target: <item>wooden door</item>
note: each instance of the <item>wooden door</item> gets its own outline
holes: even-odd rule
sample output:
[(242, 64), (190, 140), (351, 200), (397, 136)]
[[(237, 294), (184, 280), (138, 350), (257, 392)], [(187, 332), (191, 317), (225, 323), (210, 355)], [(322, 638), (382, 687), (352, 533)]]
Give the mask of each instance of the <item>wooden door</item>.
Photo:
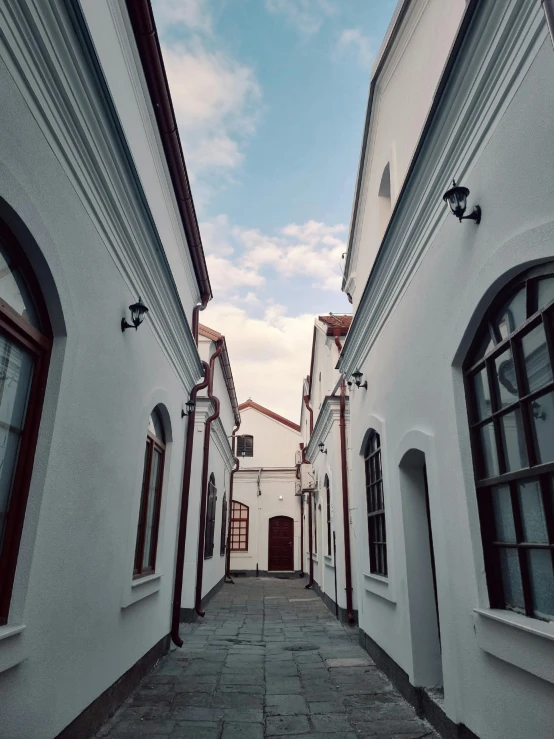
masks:
[(294, 523), (293, 519), (285, 516), (277, 516), (269, 520), (268, 545), (268, 571), (294, 571)]

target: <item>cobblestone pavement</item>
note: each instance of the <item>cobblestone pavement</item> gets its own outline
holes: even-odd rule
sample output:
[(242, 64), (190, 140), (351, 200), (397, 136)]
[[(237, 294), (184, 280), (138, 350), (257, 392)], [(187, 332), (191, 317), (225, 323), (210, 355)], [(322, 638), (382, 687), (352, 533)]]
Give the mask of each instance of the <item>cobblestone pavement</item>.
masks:
[(208, 605), (205, 619), (182, 627), (183, 648), (172, 652), (162, 660), (97, 736), (113, 739), (256, 739), (279, 737), (290, 739), (358, 739), (363, 736), (379, 739), (440, 739), (427, 723), (418, 719), (412, 707), (400, 696), (358, 643), (357, 628), (341, 625), (327, 609), (316, 594), (304, 588), (306, 580), (283, 580), (271, 578), (236, 579), (236, 585), (225, 585)]

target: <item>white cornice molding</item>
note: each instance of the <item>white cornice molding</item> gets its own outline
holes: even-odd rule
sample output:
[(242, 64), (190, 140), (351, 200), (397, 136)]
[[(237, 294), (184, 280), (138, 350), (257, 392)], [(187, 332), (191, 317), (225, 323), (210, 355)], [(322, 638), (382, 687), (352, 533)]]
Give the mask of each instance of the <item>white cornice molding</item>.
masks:
[[(340, 396), (327, 396), (324, 400), (313, 431), (306, 450), (306, 457), (310, 463), (314, 464), (316, 456), (320, 453), (318, 447), (320, 442), (326, 443), (328, 437), (334, 424), (340, 421)], [(347, 424), (350, 419), (349, 395), (347, 396), (345, 407), (345, 420)]]
[(1, 3), (0, 8), (0, 54), (50, 147), (70, 181), (127, 286), (132, 300), (140, 295), (149, 308), (148, 324), (187, 392), (202, 377), (202, 367), (189, 325), (176, 292), (159, 237), (125, 139), (110, 107), (111, 99), (103, 78), (98, 73), (98, 60), (91, 57), (80, 41), (63, 4), (54, 0), (21, 0), (17, 3)]
[(401, 298), (443, 221), (451, 216), (442, 199), (444, 189), (454, 173), (460, 181), (466, 180), (481, 152), (486, 146), (548, 33), (540, 3), (530, 0), (510, 0), (500, 3), (491, 1), (482, 3), (467, 35), (443, 94), (440, 107), (435, 116), (417, 162), (397, 206), (344, 345), (338, 366), (345, 377), (362, 365), (390, 315)]

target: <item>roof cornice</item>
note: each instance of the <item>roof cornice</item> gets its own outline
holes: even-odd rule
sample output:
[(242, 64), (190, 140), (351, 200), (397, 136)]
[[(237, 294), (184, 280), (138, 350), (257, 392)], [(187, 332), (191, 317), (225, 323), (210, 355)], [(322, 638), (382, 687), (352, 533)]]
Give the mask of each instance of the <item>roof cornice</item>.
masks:
[(245, 402), (240, 404), (238, 407), (240, 411), (248, 409), (253, 409), (286, 426), (295, 431), (300, 432), (300, 427), (299, 425), (261, 405), (249, 399)]
[(126, 4), (158, 126), (173, 186), (201, 296), (201, 302), (207, 302), (213, 297), (196, 214), (173, 106), (150, 0), (126, 0)]
[[(470, 0), (462, 24), (438, 87), (420, 139), (364, 290), (337, 366), (344, 376), (350, 376), (353, 371), (361, 366), (391, 313), (402, 296), (411, 276), (417, 269), (428, 247), (432, 244), (438, 229), (450, 215), (442, 200), (444, 189), (454, 171), (460, 180), (467, 179), (480, 152), (485, 147), (547, 34), (547, 28), (540, 5), (533, 0), (508, 0), (504, 3), (483, 3), (478, 0)], [(470, 97), (461, 81), (469, 74), (473, 77)], [(448, 95), (448, 104), (442, 103)]]

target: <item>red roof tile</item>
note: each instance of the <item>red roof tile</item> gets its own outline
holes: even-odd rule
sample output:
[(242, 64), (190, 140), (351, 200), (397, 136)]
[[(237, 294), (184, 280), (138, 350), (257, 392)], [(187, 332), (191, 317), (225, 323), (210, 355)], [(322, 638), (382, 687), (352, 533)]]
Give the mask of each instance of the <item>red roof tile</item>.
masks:
[(300, 426), (295, 423), (249, 399), (245, 402), (239, 405), (239, 411), (249, 408), (256, 410), (281, 423), (297, 431), (300, 431)]
[(338, 329), (343, 334), (347, 333), (352, 321), (352, 315), (325, 315), (323, 316), (318, 316), (319, 320), (326, 324), (328, 328), (327, 333), (332, 335), (333, 329)]

